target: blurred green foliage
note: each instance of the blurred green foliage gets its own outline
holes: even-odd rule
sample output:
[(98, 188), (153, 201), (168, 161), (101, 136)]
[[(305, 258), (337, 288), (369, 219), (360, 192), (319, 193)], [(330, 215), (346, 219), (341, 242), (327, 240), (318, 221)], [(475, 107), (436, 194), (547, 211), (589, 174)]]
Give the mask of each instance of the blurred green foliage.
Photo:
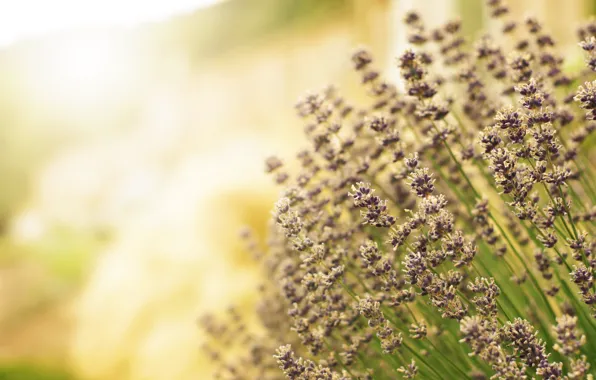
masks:
[(337, 13), (347, 9), (351, 2), (347, 0), (247, 0), (245, 1), (230, 1), (177, 18), (171, 22), (160, 24), (154, 30), (155, 36), (164, 50), (176, 48), (189, 53), (194, 64), (200, 63), (201, 58), (224, 52), (234, 48), (262, 43), (262, 37), (274, 34), (280, 30), (303, 22), (328, 22)]
[(483, 18), (478, 16), (483, 13), (484, 2), (475, 0), (458, 0), (456, 9), (461, 18), (464, 35), (469, 37), (471, 39), (478, 38), (484, 27)]
[(10, 364), (0, 364), (0, 380), (74, 380), (75, 378), (68, 373), (61, 370), (50, 369), (39, 365), (23, 363), (17, 364), (12, 363)]

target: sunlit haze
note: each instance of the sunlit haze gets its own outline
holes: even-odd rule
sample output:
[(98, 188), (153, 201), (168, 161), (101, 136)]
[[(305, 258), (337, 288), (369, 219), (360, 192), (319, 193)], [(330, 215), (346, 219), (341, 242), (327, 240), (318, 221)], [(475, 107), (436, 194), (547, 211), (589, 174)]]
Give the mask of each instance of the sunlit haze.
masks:
[[(158, 22), (174, 16), (191, 12), (214, 4), (222, 0), (170, 0), (166, 1), (120, 0), (24, 0), (12, 2), (0, 1), (0, 48), (8, 48), (23, 40), (51, 37), (34, 49), (18, 65), (31, 101), (73, 118), (78, 113), (89, 111), (89, 107), (102, 107), (108, 101), (119, 102), (133, 85), (134, 78), (138, 78), (138, 68), (143, 66), (143, 60), (138, 51), (138, 45), (109, 32), (112, 28), (134, 27), (147, 22)], [(106, 32), (93, 33), (95, 27)], [(58, 33), (62, 38), (50, 38)]]
[(218, 0), (169, 0), (165, 1), (153, 0), (21, 0), (17, 1), (0, 1), (0, 46), (5, 46), (23, 38), (42, 35), (49, 32), (79, 27), (113, 25), (130, 26), (149, 21), (158, 21), (174, 15), (186, 12), (218, 2)]

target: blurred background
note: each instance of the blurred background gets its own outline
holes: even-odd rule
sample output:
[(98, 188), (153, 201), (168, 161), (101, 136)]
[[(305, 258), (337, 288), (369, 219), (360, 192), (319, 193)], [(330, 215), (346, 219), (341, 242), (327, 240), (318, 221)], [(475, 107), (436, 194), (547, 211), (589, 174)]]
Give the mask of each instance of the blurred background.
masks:
[[(432, 26), (460, 14), (467, 36), (474, 37), (487, 21), (481, 0), (125, 0), (0, 0), (0, 379), (209, 379), (209, 365), (200, 355), (200, 332), (194, 323), (201, 312), (222, 309), (232, 302), (250, 307), (255, 276), (254, 265), (235, 238), (241, 225), (250, 224), (263, 234), (277, 190), (263, 173), (263, 159), (272, 153), (289, 159), (300, 146), (302, 131), (292, 106), (299, 95), (334, 82), (347, 97), (357, 92), (358, 80), (350, 71), (349, 53), (358, 45), (367, 45), (389, 77), (395, 77), (394, 57), (406, 47), (401, 21), (406, 10), (417, 8)], [(594, 0), (527, 0), (510, 2), (521, 18), (527, 9), (543, 20), (566, 50), (575, 45), (574, 27), (596, 10)]]

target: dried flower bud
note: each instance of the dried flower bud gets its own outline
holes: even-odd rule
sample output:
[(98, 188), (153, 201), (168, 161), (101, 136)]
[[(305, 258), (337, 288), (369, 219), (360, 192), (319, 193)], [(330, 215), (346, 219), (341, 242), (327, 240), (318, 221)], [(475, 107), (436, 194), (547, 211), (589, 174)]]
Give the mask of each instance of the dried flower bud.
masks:
[(585, 335), (580, 335), (577, 329), (577, 316), (570, 316), (565, 314), (557, 318), (557, 324), (553, 329), (556, 335), (557, 344), (555, 344), (553, 348), (564, 356), (568, 356), (572, 354), (576, 354), (579, 350), (581, 346), (585, 344), (586, 340)]
[(417, 196), (422, 197), (426, 197), (432, 194), (434, 190), (434, 184), (435, 180), (432, 178), (432, 174), (430, 174), (428, 168), (418, 168), (408, 176), (410, 186), (412, 190)]
[(427, 334), (427, 327), (423, 320), (420, 322), (416, 324), (411, 324), (409, 328), (409, 332), (412, 338), (415, 339), (423, 339)]
[(356, 70), (361, 70), (365, 68), (372, 62), (372, 58), (369, 52), (363, 49), (362, 49), (355, 52), (352, 57), (352, 61)]

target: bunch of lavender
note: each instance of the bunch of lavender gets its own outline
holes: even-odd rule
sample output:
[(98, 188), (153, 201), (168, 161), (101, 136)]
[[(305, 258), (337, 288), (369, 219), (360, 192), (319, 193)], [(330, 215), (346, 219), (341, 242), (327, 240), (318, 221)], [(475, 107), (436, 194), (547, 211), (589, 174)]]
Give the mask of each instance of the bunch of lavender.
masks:
[(220, 364), (217, 379), (529, 379), (592, 379), (596, 366), (595, 206), (594, 153), (596, 118), (596, 23), (590, 23), (579, 29), (579, 48), (585, 51), (587, 69), (567, 74), (553, 39), (536, 19), (514, 20), (503, 1), (490, 0), (486, 3), (501, 32), (470, 44), (462, 37), (458, 20), (430, 30), (414, 11), (405, 17), (412, 47), (397, 59), (403, 87), (387, 82), (375, 68), (370, 52), (359, 50), (352, 57), (353, 66), (370, 98), (368, 104), (352, 105), (333, 88), (305, 96), (296, 106), (311, 145), (297, 155), (301, 170), (291, 175), (279, 158), (268, 158), (265, 168), (284, 189), (274, 208), (269, 242), (263, 250), (249, 232), (244, 234), (248, 249), (262, 262), (264, 274), (256, 313), (260, 328), (252, 330), (237, 312), (231, 310), (226, 320), (206, 316), (201, 323), (211, 338), (205, 349)]

